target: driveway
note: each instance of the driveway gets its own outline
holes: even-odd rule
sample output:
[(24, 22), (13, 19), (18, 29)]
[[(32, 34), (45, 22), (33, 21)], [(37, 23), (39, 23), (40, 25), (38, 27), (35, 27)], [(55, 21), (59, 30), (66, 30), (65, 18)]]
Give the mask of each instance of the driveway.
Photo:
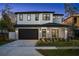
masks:
[(40, 53), (36, 51), (34, 47), (37, 41), (38, 40), (18, 40), (16, 41), (15, 41), (11, 43), (9, 43), (0, 47), (0, 56), (41, 56), (41, 54)]

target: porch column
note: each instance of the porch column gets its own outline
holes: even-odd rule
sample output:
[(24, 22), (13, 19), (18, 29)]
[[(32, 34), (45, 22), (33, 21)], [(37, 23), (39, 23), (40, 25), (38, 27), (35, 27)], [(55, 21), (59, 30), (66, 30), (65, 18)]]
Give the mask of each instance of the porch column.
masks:
[(65, 34), (64, 39), (67, 39), (67, 28), (65, 28)]
[(16, 27), (16, 38), (18, 41), (18, 29)]

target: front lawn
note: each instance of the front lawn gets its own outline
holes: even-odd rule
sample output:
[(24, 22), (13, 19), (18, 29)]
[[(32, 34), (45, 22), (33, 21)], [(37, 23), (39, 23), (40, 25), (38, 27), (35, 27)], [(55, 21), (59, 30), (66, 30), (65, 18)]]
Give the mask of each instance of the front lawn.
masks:
[(79, 56), (79, 49), (37, 49), (38, 52), (45, 56)]
[(43, 42), (45, 41), (38, 40), (38, 43), (37, 41), (36, 46), (51, 46), (64, 47), (68, 46), (67, 47), (69, 46), (74, 46), (72, 47), (76, 46), (79, 46), (79, 40), (73, 40), (67, 41), (59, 40), (53, 41), (49, 41)]

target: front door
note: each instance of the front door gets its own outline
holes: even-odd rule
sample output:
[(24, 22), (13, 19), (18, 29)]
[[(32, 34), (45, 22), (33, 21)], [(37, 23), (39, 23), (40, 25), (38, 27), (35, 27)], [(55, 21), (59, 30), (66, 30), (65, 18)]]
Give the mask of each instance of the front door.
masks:
[(46, 38), (46, 29), (42, 29), (42, 38)]
[(52, 29), (52, 38), (58, 38), (59, 36), (59, 30), (57, 29)]

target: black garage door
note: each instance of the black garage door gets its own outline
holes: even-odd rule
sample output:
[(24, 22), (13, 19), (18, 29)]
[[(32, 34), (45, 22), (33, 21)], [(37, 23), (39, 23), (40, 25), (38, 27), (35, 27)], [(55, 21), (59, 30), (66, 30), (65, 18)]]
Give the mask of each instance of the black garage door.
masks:
[(38, 39), (38, 29), (19, 29), (19, 39)]

